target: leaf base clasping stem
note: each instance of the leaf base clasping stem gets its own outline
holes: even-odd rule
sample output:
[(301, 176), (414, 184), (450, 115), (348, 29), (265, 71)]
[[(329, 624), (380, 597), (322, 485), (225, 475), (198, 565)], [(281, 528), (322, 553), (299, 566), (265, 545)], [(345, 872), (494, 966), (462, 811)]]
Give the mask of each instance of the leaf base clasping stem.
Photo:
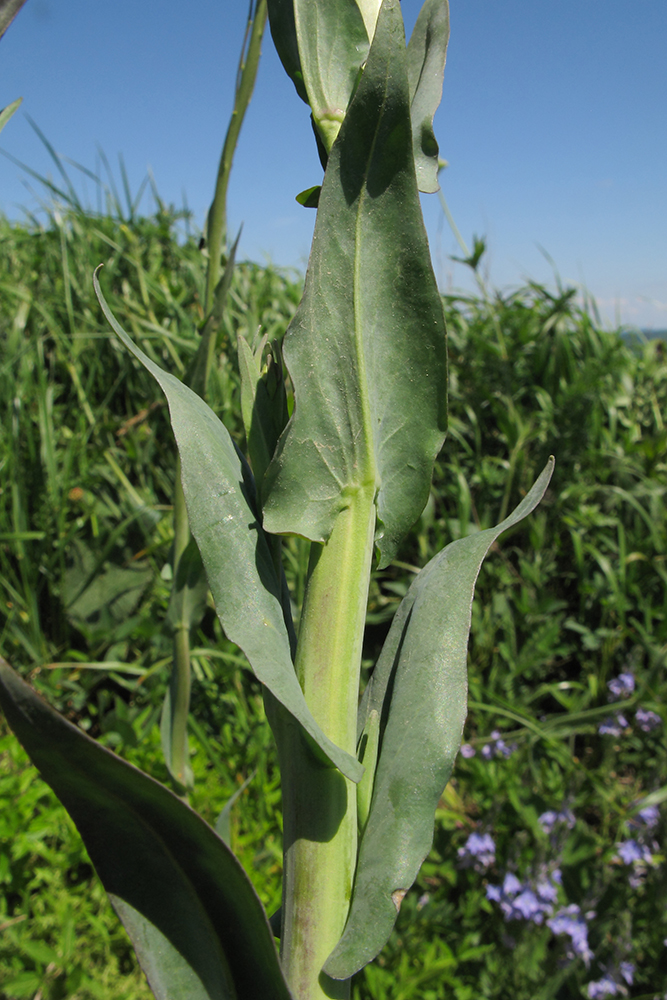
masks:
[[(333, 980), (321, 973), (322, 966), (342, 934), (349, 908), (357, 851), (356, 786), (338, 771), (320, 764), (297, 728), (284, 721), (280, 752), (283, 792), (285, 870), (284, 874), (281, 958), (286, 979), (297, 1000), (348, 999), (350, 983)], [(326, 734), (340, 747), (355, 754), (360, 663), (375, 529), (374, 485), (360, 487), (337, 518), (330, 539), (324, 544), (312, 544), (307, 588), (302, 615), (296, 661), (296, 671), (310, 710)]]

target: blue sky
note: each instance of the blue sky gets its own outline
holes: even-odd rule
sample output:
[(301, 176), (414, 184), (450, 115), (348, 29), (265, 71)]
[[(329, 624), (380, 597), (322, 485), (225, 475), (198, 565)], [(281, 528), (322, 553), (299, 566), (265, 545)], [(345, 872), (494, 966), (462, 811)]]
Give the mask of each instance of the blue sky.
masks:
[[(474, 233), (488, 238), (487, 273), (492, 284), (507, 289), (533, 279), (552, 283), (553, 271), (542, 250), (552, 258), (563, 281), (587, 286), (607, 323), (622, 322), (649, 328), (667, 328), (667, 2), (652, 0), (451, 0), (451, 34), (442, 104), (435, 119), (441, 154), (451, 164), (442, 177), (443, 189), (456, 223), (469, 244)], [(220, 149), (230, 110), (239, 49), (247, 11), (247, 0), (141, 0), (116, 0), (111, 4), (81, 0), (29, 0), (0, 44), (0, 107), (23, 95), (24, 105), (1, 134), (0, 147), (39, 172), (53, 174), (53, 166), (23, 112), (31, 116), (58, 152), (95, 171), (99, 145), (114, 165), (122, 152), (135, 192), (150, 166), (163, 199), (181, 206), (185, 194), (196, 225), (201, 226), (212, 194)], [(257, 86), (243, 131), (231, 183), (229, 205), (230, 227), (244, 224), (241, 250), (245, 257), (305, 268), (315, 213), (296, 204), (293, 195), (322, 179), (306, 110), (278, 62), (267, 31)], [(442, 288), (470, 287), (466, 269), (450, 260), (459, 250), (435, 195), (422, 201), (436, 272)], [(0, 209), (13, 218), (38, 204), (19, 168), (0, 156)], [(410, 29), (419, 10), (418, 0), (403, 0), (404, 17)], [(96, 198), (88, 181), (90, 203)]]

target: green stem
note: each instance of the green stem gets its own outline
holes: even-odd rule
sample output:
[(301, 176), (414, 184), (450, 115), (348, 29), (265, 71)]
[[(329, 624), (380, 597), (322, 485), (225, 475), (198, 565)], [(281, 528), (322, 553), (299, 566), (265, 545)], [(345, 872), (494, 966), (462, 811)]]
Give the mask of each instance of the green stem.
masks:
[(233, 159), (241, 128), (254, 88), (260, 56), (261, 44), (267, 16), (267, 0), (251, 0), (245, 38), (239, 62), (234, 106), (226, 135), (220, 160), (214, 197), (208, 216), (206, 236), (209, 256), (205, 300), (205, 315), (209, 316), (214, 304), (215, 290), (221, 275), (221, 256), (226, 237), (227, 222), (226, 217), (227, 192)]
[[(173, 663), (170, 684), (171, 706), (171, 752), (170, 771), (183, 787), (187, 786), (186, 770), (188, 761), (187, 745), (187, 729), (190, 701), (191, 677), (189, 623), (179, 621), (174, 629), (173, 644)], [(177, 456), (174, 498), (174, 532), (173, 577), (174, 583), (178, 579), (180, 560), (190, 541), (190, 531), (181, 478), (181, 459)]]
[[(349, 908), (357, 851), (356, 787), (335, 769), (324, 767), (306, 745), (298, 729), (285, 722), (281, 750), (285, 855), (281, 955), (285, 975), (296, 1000), (317, 1000), (349, 997), (349, 983), (331, 980), (319, 971), (343, 932)], [(324, 732), (337, 744), (353, 754), (356, 750), (357, 709), (361, 656), (375, 528), (374, 489), (360, 489), (348, 508), (339, 514), (329, 541), (323, 545), (313, 544), (296, 658), (297, 674), (312, 713)]]

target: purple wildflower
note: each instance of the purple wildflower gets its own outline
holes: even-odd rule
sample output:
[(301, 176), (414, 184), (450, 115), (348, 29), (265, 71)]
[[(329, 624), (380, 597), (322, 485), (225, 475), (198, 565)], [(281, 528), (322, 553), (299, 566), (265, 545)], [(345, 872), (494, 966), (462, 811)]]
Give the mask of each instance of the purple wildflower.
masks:
[[(544, 904), (540, 902), (534, 892), (531, 889), (527, 888), (513, 900), (513, 910), (515, 914), (519, 914), (523, 919), (531, 920), (540, 925), (544, 919)], [(548, 906), (546, 911), (550, 913), (552, 908)]]
[(556, 885), (544, 879), (537, 882), (536, 889), (537, 895), (541, 902), (553, 904), (557, 899), (557, 890)]
[(461, 745), (460, 751), (462, 756), (467, 759), (474, 757), (476, 754), (476, 750), (469, 744), (465, 743)]
[(510, 872), (505, 874), (502, 890), (504, 894), (511, 897), (521, 892), (523, 887), (522, 884), (513, 873)]
[(634, 839), (630, 839), (617, 844), (617, 855), (626, 865), (633, 864), (637, 862), (651, 862), (652, 858), (651, 852), (646, 845), (641, 845)]
[(458, 849), (458, 855), (464, 864), (468, 864), (472, 862), (476, 867), (487, 867), (495, 861), (495, 844), (490, 834), (482, 834), (472, 833), (468, 838), (465, 845)]
[(429, 893), (425, 892), (419, 898), (417, 902), (417, 910), (420, 910), (429, 903), (430, 899)]
[(483, 746), (481, 752), (484, 759), (489, 760), (495, 757), (501, 756), (506, 758), (512, 755), (517, 748), (517, 744), (508, 745), (502, 740), (500, 730), (494, 730), (491, 734), (491, 741)]
[(510, 872), (505, 875), (502, 886), (488, 885), (486, 891), (487, 898), (499, 904), (505, 920), (530, 920), (538, 924), (543, 923), (545, 916), (550, 916), (553, 911), (553, 903), (556, 899), (557, 891), (556, 887), (542, 879), (535, 888), (528, 884), (522, 884), (514, 874)]
[(550, 833), (557, 824), (564, 824), (571, 829), (575, 824), (575, 817), (570, 809), (566, 808), (558, 812), (551, 810), (545, 812), (539, 816), (538, 821), (545, 833)]
[(651, 828), (658, 824), (659, 818), (659, 810), (657, 806), (653, 805), (649, 805), (640, 810), (637, 815), (640, 820), (648, 827)]
[(628, 728), (628, 722), (624, 715), (619, 713), (615, 717), (611, 716), (606, 718), (599, 726), (598, 731), (599, 735), (610, 735), (616, 737), (620, 736), (624, 729)]
[(593, 982), (589, 982), (587, 986), (588, 996), (591, 1000), (596, 1000), (603, 997), (617, 994), (618, 990), (618, 985), (609, 974), (605, 974), (600, 980)]
[(661, 717), (653, 711), (644, 709), (639, 707), (635, 714), (635, 721), (639, 727), (644, 732), (650, 732), (661, 725), (662, 721)]
[(625, 961), (620, 963), (620, 972), (622, 977), (628, 985), (632, 985), (634, 976), (635, 966), (631, 962)]
[(635, 690), (635, 680), (634, 675), (630, 672), (623, 672), (617, 677), (608, 682), (608, 688), (614, 698), (621, 698), (629, 695)]
[(588, 945), (587, 935), (588, 931), (587, 925), (581, 914), (579, 906), (574, 903), (557, 912), (551, 919), (547, 920), (547, 924), (554, 934), (566, 934), (570, 937), (573, 951), (584, 959), (585, 963), (589, 964), (592, 953)]

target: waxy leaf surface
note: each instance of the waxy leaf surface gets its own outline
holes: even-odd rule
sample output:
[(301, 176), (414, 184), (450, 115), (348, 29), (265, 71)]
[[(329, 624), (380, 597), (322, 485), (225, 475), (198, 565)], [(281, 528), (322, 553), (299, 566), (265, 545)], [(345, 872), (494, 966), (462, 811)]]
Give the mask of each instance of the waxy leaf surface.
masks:
[(284, 339), (284, 357), (295, 388), (295, 410), (265, 478), (265, 525), (270, 532), (299, 534), (316, 541), (327, 540), (336, 517), (360, 488), (377, 490), (378, 529), (376, 535), (382, 566), (391, 561), (402, 538), (418, 517), (427, 500), (434, 459), (443, 442), (446, 423), (447, 360), (445, 323), (422, 219), (413, 158), (409, 92), (402, 18), (398, 0), (386, 0), (380, 13), (366, 67), (330, 156), (321, 193), (303, 299)]
[(360, 68), (367, 58), (369, 44), (362, 14), (355, 0), (327, 0), (323, 3), (310, 0), (294, 0), (294, 14), (301, 69), (314, 121), (319, 128), (328, 151), (342, 122), (359, 75)]
[(50, 707), (0, 658), (0, 703), (8, 722), (32, 760), (74, 820), (98, 874), (136, 946), (140, 960), (158, 1000), (289, 1000), (290, 993), (284, 981), (266, 915), (247, 876), (230, 850), (207, 823), (166, 788), (97, 743)]
[(364, 771), (358, 761), (327, 738), (315, 721), (307, 706), (292, 663), (289, 630), (291, 626), (267, 541), (255, 509), (254, 485), (250, 471), (238, 453), (226, 428), (202, 399), (184, 384), (152, 362), (134, 343), (118, 323), (106, 304), (96, 275), (94, 280), (96, 291), (105, 315), (117, 336), (157, 380), (167, 397), (173, 429), (181, 460), (183, 486), (191, 530), (199, 548), (218, 615), (226, 635), (243, 650), (256, 676), (302, 725), (313, 746), (353, 781), (358, 781)]
[(343, 936), (324, 966), (325, 972), (336, 979), (346, 979), (377, 956), (392, 931), (402, 899), (414, 881), (432, 843), (435, 809), (449, 778), (460, 745), (467, 707), (467, 648), (475, 583), (484, 557), (498, 536), (530, 513), (543, 497), (553, 470), (552, 459), (516, 510), (497, 526), (452, 542), (418, 574), (398, 610), (360, 708), (360, 731), (374, 710), (381, 714), (381, 742), (368, 821), (362, 837), (350, 912)]
[(438, 145), (433, 129), (433, 118), (441, 99), (449, 33), (449, 0), (425, 0), (409, 42), (407, 50), (409, 82), (410, 86), (414, 156), (419, 190), (429, 193), (438, 191)]

